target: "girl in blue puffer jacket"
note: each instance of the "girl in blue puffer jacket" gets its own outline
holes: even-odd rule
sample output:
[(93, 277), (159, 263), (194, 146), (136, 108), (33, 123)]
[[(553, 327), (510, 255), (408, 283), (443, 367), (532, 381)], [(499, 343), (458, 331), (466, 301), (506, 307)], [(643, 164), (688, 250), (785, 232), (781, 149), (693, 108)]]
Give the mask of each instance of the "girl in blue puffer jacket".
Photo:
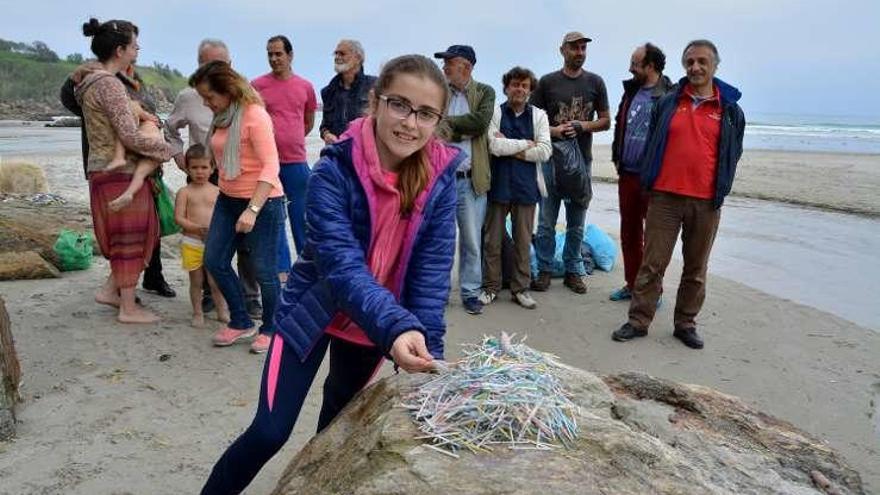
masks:
[(312, 382), (329, 347), (330, 360), (317, 431), (324, 429), (360, 389), (367, 384), (387, 356), (409, 373), (431, 370), (434, 359), (443, 359), (444, 315), (454, 254), (456, 197), (454, 172), (461, 157), (458, 150), (432, 137), (450, 98), (444, 76), (433, 61), (417, 54), (394, 58), (385, 65), (370, 96), (369, 116), (353, 121), (340, 141), (325, 148), (309, 179), (306, 201), (307, 241), (303, 253), (293, 266), (273, 320), (278, 330), (272, 340), (263, 373), (257, 414), (251, 425), (218, 460), (202, 494), (240, 493), (288, 439)]

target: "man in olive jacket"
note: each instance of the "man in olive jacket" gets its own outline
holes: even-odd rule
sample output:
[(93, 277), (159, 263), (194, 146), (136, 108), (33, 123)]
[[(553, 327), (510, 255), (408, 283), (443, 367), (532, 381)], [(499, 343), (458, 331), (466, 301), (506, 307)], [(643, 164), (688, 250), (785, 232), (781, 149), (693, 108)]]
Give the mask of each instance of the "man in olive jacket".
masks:
[(487, 192), (490, 186), (490, 171), (487, 132), (494, 110), (495, 92), (490, 86), (473, 80), (471, 76), (477, 58), (472, 47), (465, 45), (453, 45), (443, 52), (435, 52), (435, 57), (444, 60), (443, 69), (451, 90), (451, 96), (447, 110), (448, 116), (438, 128), (438, 134), (443, 138), (466, 153), (467, 159), (461, 161), (456, 171), (456, 183), (458, 199), (457, 220), (459, 231), (459, 275), (460, 291), (465, 311), (470, 314), (482, 314), (482, 304), (479, 299), (482, 284), (481, 233), (486, 210)]

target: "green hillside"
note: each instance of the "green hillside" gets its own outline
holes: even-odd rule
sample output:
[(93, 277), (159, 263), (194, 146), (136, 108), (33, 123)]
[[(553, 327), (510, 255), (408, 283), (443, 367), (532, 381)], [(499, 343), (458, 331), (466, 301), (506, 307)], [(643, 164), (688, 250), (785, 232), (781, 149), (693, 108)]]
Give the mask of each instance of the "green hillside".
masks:
[[(78, 54), (69, 55), (66, 60), (60, 58), (44, 44), (37, 42), (29, 45), (0, 39), (0, 101), (6, 108), (0, 110), (0, 118), (28, 118), (34, 116), (29, 114), (43, 114), (53, 111), (57, 114), (66, 113), (58, 100), (60, 87), (71, 72), (78, 66), (83, 57)], [(172, 102), (179, 91), (186, 86), (186, 79), (176, 70), (162, 64), (154, 64), (153, 67), (138, 66), (137, 70), (147, 85), (152, 87), (160, 105)]]

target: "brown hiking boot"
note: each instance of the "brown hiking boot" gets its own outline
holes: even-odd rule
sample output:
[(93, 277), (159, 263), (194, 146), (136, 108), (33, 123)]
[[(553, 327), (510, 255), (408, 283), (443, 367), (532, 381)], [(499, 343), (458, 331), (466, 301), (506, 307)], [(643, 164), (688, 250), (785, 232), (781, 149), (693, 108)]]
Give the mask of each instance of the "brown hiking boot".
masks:
[(536, 278), (531, 281), (530, 286), (531, 289), (538, 292), (543, 292), (548, 290), (551, 284), (551, 279), (552, 273), (547, 271), (541, 271)]
[(564, 279), (564, 285), (574, 292), (578, 294), (585, 294), (587, 291), (587, 287), (584, 276), (571, 273), (566, 273)]

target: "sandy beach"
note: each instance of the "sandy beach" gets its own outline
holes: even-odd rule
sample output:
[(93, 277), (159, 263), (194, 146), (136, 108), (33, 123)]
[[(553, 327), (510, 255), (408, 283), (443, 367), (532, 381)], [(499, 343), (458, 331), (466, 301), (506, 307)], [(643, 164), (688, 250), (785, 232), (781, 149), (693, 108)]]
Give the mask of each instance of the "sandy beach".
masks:
[[(733, 194), (742, 197), (765, 199), (875, 217), (880, 216), (880, 198), (877, 193), (880, 189), (880, 156), (871, 154), (749, 150), (745, 150), (737, 168), (737, 173), (733, 188)], [(604, 180), (616, 180), (616, 174), (610, 160), (610, 146), (597, 146), (594, 150), (594, 176)]]
[[(164, 249), (166, 276), (180, 295), (171, 301), (142, 292), (145, 303), (164, 318), (159, 325), (125, 326), (115, 323), (113, 310), (93, 303), (93, 292), (109, 269), (102, 258), (88, 271), (67, 273), (62, 279), (0, 283), (0, 292), (6, 301), (24, 374), (16, 440), (0, 444), (0, 494), (142, 494), (196, 493), (219, 454), (252, 419), (263, 358), (248, 354), (246, 345), (217, 350), (209, 345), (212, 328), (189, 328), (189, 306), (183, 295), (187, 283), (171, 238)], [(465, 315), (454, 292), (448, 311), (447, 358), (456, 359), (459, 345), (502, 330), (528, 336), (530, 346), (557, 354), (566, 363), (603, 374), (634, 369), (661, 377), (713, 387), (736, 396), (829, 442), (860, 472), (871, 494), (880, 490), (880, 332), (835, 314), (794, 302), (796, 297), (778, 297), (722, 275), (710, 265), (707, 300), (698, 321), (708, 346), (701, 352), (690, 351), (671, 337), (672, 298), (681, 268), (675, 261), (668, 271), (664, 288), (671, 300), (661, 308), (647, 338), (627, 344), (612, 343), (609, 333), (624, 321), (627, 305), (609, 301), (606, 296), (622, 283), (622, 264), (610, 273), (596, 272), (590, 279), (590, 293), (577, 297), (556, 281), (549, 292), (534, 295), (540, 306), (534, 312), (518, 308), (505, 294), (480, 317)], [(880, 156), (747, 151), (740, 166), (734, 193), (858, 213), (878, 232)], [(315, 431), (321, 388), (315, 386), (287, 447), (263, 470), (248, 493), (268, 493), (288, 461)], [(19, 156), (44, 166), (54, 192), (82, 203), (86, 195), (77, 154), (23, 153)], [(614, 186), (598, 183), (594, 220), (616, 237)], [(594, 173), (597, 177), (613, 178), (606, 146), (596, 147)], [(183, 175), (169, 170), (168, 183), (179, 187)], [(725, 238), (725, 223), (723, 219), (718, 238)]]

